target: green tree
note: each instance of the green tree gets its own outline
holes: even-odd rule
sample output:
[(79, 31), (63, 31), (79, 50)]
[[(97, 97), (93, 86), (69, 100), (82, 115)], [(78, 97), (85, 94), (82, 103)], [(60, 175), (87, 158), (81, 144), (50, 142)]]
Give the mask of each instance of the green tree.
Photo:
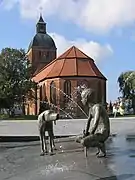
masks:
[(25, 101), (25, 97), (31, 89), (36, 84), (31, 81), (31, 67), (26, 57), (24, 49), (3, 48), (0, 54), (0, 104), (1, 108), (12, 108), (15, 103), (19, 103), (20, 104), (24, 102)]
[(119, 76), (118, 80), (119, 86), (119, 90), (122, 94), (122, 96), (126, 99), (131, 99), (132, 101), (132, 106), (134, 110), (134, 114), (135, 112), (135, 71), (128, 71), (123, 73)]

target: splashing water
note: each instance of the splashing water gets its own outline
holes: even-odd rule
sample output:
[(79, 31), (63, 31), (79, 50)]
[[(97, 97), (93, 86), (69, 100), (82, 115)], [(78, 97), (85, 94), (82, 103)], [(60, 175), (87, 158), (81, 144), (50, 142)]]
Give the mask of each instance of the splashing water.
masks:
[(40, 171), (42, 175), (52, 175), (58, 173), (60, 173), (64, 171), (68, 171), (73, 168), (73, 165), (69, 165), (69, 166), (62, 164), (61, 164), (58, 162), (54, 165), (51, 164), (46, 167), (45, 170), (42, 170)]
[(69, 99), (81, 110), (84, 115), (88, 118), (88, 116), (84, 111), (76, 102), (77, 101), (75, 101), (71, 98), (69, 97), (71, 96), (69, 96), (60, 89), (53, 86), (53, 88), (54, 88), (59, 91), (63, 94)]
[(60, 147), (60, 149), (63, 154), (64, 150), (61, 148), (63, 148), (61, 144)]
[(76, 100), (79, 94), (77, 93), (79, 92), (80, 94), (80, 87), (78, 86), (79, 87), (75, 87), (73, 93), (72, 91), (71, 97), (75, 97)]
[(46, 101), (43, 102), (50, 105), (51, 105), (51, 106), (59, 109), (65, 114), (72, 119), (74, 118), (68, 113), (59, 107), (59, 108), (55, 105), (52, 103), (50, 103)]

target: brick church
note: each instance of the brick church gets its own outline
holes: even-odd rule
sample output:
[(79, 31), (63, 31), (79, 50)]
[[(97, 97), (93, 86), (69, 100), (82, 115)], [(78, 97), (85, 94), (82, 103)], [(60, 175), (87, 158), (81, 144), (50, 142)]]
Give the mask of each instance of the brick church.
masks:
[[(34, 96), (35, 96), (34, 100), (27, 101), (25, 108), (27, 114), (34, 115), (39, 113), (41, 102), (48, 102), (54, 104), (60, 110), (65, 110), (70, 97), (74, 94), (76, 88), (81, 85), (85, 85), (86, 87), (90, 87), (94, 89), (96, 93), (94, 98), (97, 102), (105, 104), (106, 102), (106, 80), (107, 80), (97, 67), (93, 59), (74, 46), (71, 47), (58, 57), (57, 56), (57, 48), (53, 39), (47, 34), (46, 25), (41, 15), (40, 16), (39, 20), (36, 25), (36, 33), (29, 45), (27, 55), (28, 59), (32, 65), (33, 73), (33, 81), (35, 81), (37, 85), (37, 88), (33, 90)], [(82, 106), (79, 98), (74, 100)]]

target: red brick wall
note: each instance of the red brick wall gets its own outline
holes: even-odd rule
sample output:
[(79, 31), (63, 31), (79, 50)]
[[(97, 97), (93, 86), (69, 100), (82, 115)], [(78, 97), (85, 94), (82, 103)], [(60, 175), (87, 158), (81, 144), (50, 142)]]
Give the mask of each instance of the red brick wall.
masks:
[[(87, 81), (88, 83), (88, 87), (93, 89), (97, 92), (95, 94), (95, 98), (96, 102), (98, 99), (98, 95), (102, 96), (99, 98), (102, 99), (102, 102), (106, 101), (106, 81), (102, 79), (96, 78), (90, 78), (92, 77), (86, 78), (79, 77), (77, 78), (64, 78), (60, 79), (60, 87), (63, 91), (64, 89), (64, 84), (65, 80), (70, 80), (71, 82), (71, 91), (72, 93), (75, 89), (75, 87), (77, 87), (79, 82), (82, 81)], [(100, 89), (98, 85), (100, 82), (101, 87), (100, 85)]]
[[(45, 49), (41, 47), (35, 47), (31, 49), (30, 50), (27, 54), (29, 60), (32, 64), (33, 70), (34, 71), (37, 69), (40, 64), (42, 64), (46, 65), (50, 62), (56, 58), (56, 50), (51, 50)], [(47, 60), (46, 59), (47, 63), (42, 60), (44, 55), (46, 55), (47, 51), (49, 54), (49, 56)]]
[[(43, 82), (39, 83), (39, 87), (42, 86), (42, 93), (45, 93), (49, 102), (50, 102), (50, 84), (53, 80), (55, 84), (57, 89), (56, 88), (57, 100), (57, 105), (59, 105), (63, 106), (64, 98), (63, 93), (58, 90), (59, 89), (63, 91), (64, 91), (64, 83), (66, 80), (70, 80), (71, 82), (71, 94), (75, 89), (75, 87), (77, 87), (78, 82), (86, 80), (88, 83), (88, 87), (94, 89), (96, 91), (95, 96), (95, 101), (98, 102), (98, 98), (100, 97), (102, 103), (105, 103), (106, 101), (106, 81), (102, 79), (94, 78), (88, 77), (90, 78), (84, 78), (78, 77), (80, 78), (57, 78), (45, 80)], [(37, 112), (39, 112), (40, 98), (40, 92), (38, 87), (37, 94)], [(32, 113), (35, 112), (34, 107), (36, 106), (32, 105), (31, 105), (29, 110), (30, 114), (34, 114)], [(101, 86), (99, 88), (98, 84), (99, 82)], [(43, 91), (43, 87), (45, 87), (45, 91)], [(45, 96), (44, 94), (43, 96)]]

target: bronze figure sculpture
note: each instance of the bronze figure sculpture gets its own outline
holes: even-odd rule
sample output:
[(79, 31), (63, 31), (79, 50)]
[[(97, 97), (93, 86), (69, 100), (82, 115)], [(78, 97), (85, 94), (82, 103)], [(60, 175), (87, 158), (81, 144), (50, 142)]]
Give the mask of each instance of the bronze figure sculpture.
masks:
[(39, 155), (43, 156), (48, 153), (46, 138), (45, 132), (47, 131), (48, 133), (50, 144), (50, 155), (53, 155), (53, 149), (56, 149), (54, 141), (53, 125), (53, 120), (56, 125), (56, 120), (60, 119), (59, 118), (59, 114), (54, 112), (55, 111), (50, 110), (46, 110), (44, 111), (40, 114), (39, 113), (38, 120), (38, 126), (40, 139), (41, 147), (41, 154)]
[(78, 142), (82, 144), (85, 148), (86, 157), (87, 155), (87, 148), (92, 147), (96, 147), (98, 148), (98, 152), (95, 154), (99, 157), (105, 157), (106, 155), (105, 141), (107, 140), (110, 134), (110, 124), (108, 115), (106, 109), (100, 104), (94, 102), (94, 90), (93, 90), (89, 88), (82, 91), (81, 96), (83, 105), (87, 105), (89, 109), (89, 115), (87, 123), (86, 130), (84, 130), (83, 135), (82, 137), (78, 137), (76, 140), (76, 142)]

